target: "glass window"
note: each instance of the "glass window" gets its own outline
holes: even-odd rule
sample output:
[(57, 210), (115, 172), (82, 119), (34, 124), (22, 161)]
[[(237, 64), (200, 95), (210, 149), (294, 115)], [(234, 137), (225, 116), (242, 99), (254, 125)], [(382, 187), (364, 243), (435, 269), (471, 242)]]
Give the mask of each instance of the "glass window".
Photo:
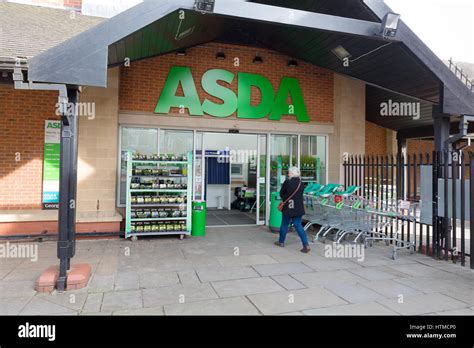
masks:
[(148, 155), (157, 154), (158, 152), (158, 129), (138, 128), (127, 128), (122, 128), (121, 140), (120, 183), (119, 200), (120, 204), (125, 204), (126, 197), (127, 165), (127, 152), (130, 151), (137, 152)]
[(203, 142), (203, 133), (199, 132), (196, 132), (195, 154), (194, 157), (194, 173), (193, 177), (194, 183), (194, 200), (204, 200), (203, 189), (204, 189), (203, 184), (204, 177), (203, 176), (203, 158), (202, 154)]
[(193, 151), (193, 131), (166, 130), (160, 130), (160, 154), (177, 155), (184, 155), (188, 152)]
[(300, 163), (302, 179), (306, 182), (317, 182), (322, 184), (326, 184), (326, 137), (322, 136), (301, 136), (301, 150)]
[(297, 165), (298, 136), (293, 135), (271, 135), (271, 149), (270, 160), (271, 164), (270, 183), (270, 192), (278, 192), (286, 177), (289, 167)]

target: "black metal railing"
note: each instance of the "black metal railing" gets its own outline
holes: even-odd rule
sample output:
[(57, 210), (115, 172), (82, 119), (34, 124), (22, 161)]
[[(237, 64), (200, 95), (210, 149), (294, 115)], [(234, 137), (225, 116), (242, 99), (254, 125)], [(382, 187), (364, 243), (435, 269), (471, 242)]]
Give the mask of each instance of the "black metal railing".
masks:
[(430, 154), (415, 154), (387, 156), (372, 156), (350, 155), (343, 164), (344, 168), (345, 186), (356, 185), (360, 187), (359, 195), (381, 210), (410, 206), (406, 211), (411, 215), (413, 222), (401, 224), (396, 220), (393, 226), (386, 227), (385, 233), (392, 235), (397, 227), (401, 230), (401, 238), (405, 241), (414, 242), (417, 251), (436, 258), (460, 262), (464, 267), (466, 258), (470, 258), (470, 267), (474, 269), (474, 263), (469, 254), (474, 246), (473, 236), (470, 227), (474, 222), (474, 211), (472, 203), (469, 207), (465, 202), (474, 202), (474, 166), (470, 166), (474, 159), (474, 154), (465, 152), (454, 152), (434, 152)]

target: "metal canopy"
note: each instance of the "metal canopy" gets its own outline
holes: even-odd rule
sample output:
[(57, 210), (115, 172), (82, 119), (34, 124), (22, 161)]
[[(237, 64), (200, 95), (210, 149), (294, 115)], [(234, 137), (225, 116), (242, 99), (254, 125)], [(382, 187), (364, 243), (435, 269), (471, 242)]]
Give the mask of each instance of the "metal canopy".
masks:
[[(381, 0), (307, 0), (298, 2), (287, 0), (257, 0), (261, 3), (238, 0), (217, 0), (213, 14), (202, 14), (193, 10), (194, 0), (144, 0), (146, 1), (75, 37), (30, 60), (29, 80), (32, 81), (106, 87), (107, 67), (122, 64), (127, 57), (132, 61), (168, 53), (180, 49), (211, 41), (250, 45), (272, 49), (339, 73), (351, 76), (390, 91), (431, 103), (442, 103), (445, 112), (454, 115), (465, 113), (474, 113), (474, 95), (466, 87), (416, 36), (402, 21), (399, 27), (397, 39), (389, 45), (377, 35), (380, 18), (390, 10)], [(330, 50), (341, 44), (352, 54), (353, 61), (347, 69)], [(180, 9), (184, 10), (185, 20), (180, 19)]]

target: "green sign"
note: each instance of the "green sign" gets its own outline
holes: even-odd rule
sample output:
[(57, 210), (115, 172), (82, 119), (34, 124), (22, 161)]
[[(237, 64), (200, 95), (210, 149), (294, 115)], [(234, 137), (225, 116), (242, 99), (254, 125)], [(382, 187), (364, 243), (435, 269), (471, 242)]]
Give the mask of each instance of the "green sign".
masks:
[[(236, 77), (234, 73), (221, 69), (213, 69), (204, 73), (201, 80), (202, 89), (210, 96), (220, 99), (222, 103), (217, 103), (207, 98), (201, 103), (190, 67), (171, 67), (169, 74), (156, 107), (155, 113), (167, 114), (173, 108), (188, 109), (191, 116), (201, 116), (205, 114), (220, 118), (227, 117), (237, 112), (237, 117), (244, 119), (259, 119), (267, 117), (271, 120), (278, 121), (282, 115), (294, 116), (300, 122), (309, 122), (309, 118), (305, 104), (301, 88), (297, 79), (288, 77), (283, 77), (276, 93), (273, 86), (269, 80), (262, 75), (238, 72), (237, 77), (238, 81), (237, 96), (229, 87), (233, 84)], [(252, 87), (260, 91), (261, 98), (258, 105), (252, 105)], [(180, 85), (183, 93), (177, 96)], [(289, 96), (292, 102), (287, 103)]]
[(60, 133), (61, 125), (60, 121), (53, 121), (47, 120), (45, 126), (44, 158), (43, 169), (43, 188), (42, 201), (44, 209), (57, 209), (59, 202), (59, 184), (60, 162)]

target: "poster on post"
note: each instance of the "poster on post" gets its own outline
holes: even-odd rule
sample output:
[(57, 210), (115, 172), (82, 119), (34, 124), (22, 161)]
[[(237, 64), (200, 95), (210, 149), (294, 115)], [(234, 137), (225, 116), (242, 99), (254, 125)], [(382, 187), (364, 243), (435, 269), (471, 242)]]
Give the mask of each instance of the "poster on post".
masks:
[(43, 164), (43, 178), (42, 201), (43, 209), (59, 209), (59, 189), (60, 167), (60, 137), (61, 123), (60, 121), (46, 120), (45, 123), (44, 157)]

